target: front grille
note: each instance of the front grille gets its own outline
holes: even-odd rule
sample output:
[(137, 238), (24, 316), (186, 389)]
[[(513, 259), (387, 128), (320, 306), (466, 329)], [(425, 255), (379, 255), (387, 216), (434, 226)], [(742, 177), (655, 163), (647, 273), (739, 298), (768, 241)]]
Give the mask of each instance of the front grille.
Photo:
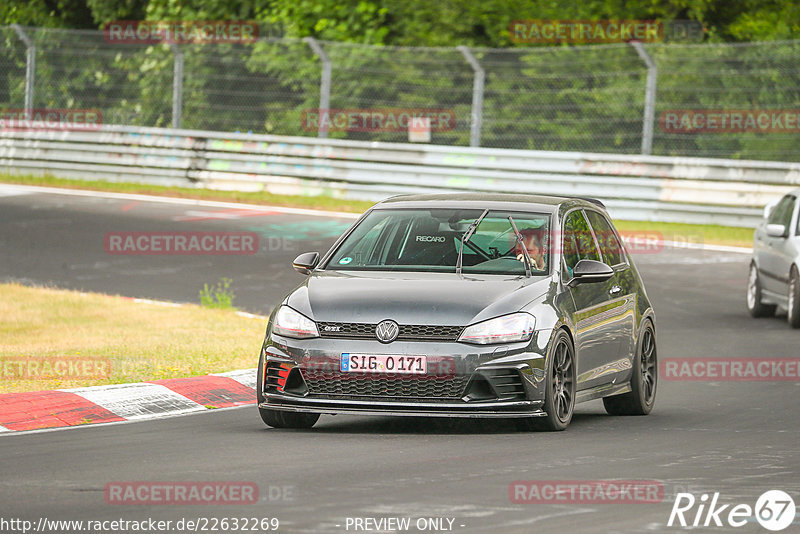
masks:
[(422, 399), (460, 399), (467, 381), (465, 376), (400, 375), (396, 374), (378, 375), (358, 375), (346, 373), (318, 372), (302, 368), (302, 374), (308, 388), (308, 394), (329, 396)]
[[(446, 341), (456, 341), (464, 328), (459, 326), (425, 325), (400, 325), (397, 340), (404, 341), (423, 340)], [(321, 338), (375, 339), (375, 330), (377, 325), (372, 323), (351, 323), (329, 322), (321, 322), (317, 324)]]

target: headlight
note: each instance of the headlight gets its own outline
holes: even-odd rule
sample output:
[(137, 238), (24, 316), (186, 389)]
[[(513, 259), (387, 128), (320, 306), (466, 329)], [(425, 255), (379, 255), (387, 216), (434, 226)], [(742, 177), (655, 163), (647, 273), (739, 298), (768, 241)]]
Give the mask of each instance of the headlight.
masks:
[(484, 321), (467, 327), (459, 338), (460, 342), (479, 344), (492, 344), (525, 341), (530, 339), (534, 330), (535, 318), (527, 313), (521, 312)]
[(288, 306), (281, 306), (275, 317), (272, 327), (272, 331), (277, 334), (288, 337), (300, 339), (319, 337), (317, 326), (313, 321)]

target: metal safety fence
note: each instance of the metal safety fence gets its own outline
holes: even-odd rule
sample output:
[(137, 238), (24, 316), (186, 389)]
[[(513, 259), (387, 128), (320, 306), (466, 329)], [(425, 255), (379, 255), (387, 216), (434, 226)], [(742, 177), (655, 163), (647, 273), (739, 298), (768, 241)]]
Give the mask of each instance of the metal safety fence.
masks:
[[(718, 44), (632, 43), (578, 46), (534, 46), (505, 49), (393, 47), (267, 37), (244, 43), (188, 44), (154, 44), (110, 41), (102, 31), (50, 29), (0, 26), (0, 109), (97, 109), (107, 124), (392, 142), (408, 142), (408, 132), (401, 128), (318, 128), (308, 121), (308, 110), (349, 110), (353, 112), (388, 109), (447, 110), (454, 118), (453, 123), (430, 132), (432, 144), (457, 146), (792, 161), (800, 161), (800, 41)], [(744, 123), (718, 127), (719, 121), (735, 122), (735, 113)]]
[(0, 172), (52, 175), (64, 177), (249, 191), (265, 190), (276, 194), (325, 195), (343, 198), (378, 200), (394, 194), (457, 191), (513, 192), (597, 197), (605, 201), (612, 215), (620, 219), (753, 226), (760, 219), (763, 206), (800, 183), (800, 164), (795, 163), (570, 152), (538, 151), (374, 142), (122, 126), (102, 126), (93, 131), (0, 130)]

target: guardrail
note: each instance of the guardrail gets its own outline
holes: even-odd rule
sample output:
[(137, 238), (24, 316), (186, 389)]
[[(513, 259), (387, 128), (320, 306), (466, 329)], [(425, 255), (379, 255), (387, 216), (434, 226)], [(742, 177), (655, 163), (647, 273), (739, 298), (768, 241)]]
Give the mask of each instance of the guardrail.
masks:
[(0, 168), (10, 173), (47, 174), (63, 177), (251, 191), (264, 189), (277, 194), (326, 195), (346, 198), (376, 200), (395, 194), (454, 191), (516, 192), (597, 197), (603, 200), (616, 219), (754, 226), (761, 216), (765, 204), (800, 184), (800, 164), (795, 163), (566, 152), (556, 152), (371, 142), (119, 126), (104, 126), (96, 131), (0, 130)]

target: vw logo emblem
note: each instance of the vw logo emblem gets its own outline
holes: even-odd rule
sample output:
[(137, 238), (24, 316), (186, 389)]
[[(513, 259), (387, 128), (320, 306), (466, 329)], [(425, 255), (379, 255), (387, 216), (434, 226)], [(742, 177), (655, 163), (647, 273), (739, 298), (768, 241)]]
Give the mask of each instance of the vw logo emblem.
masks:
[(395, 340), (399, 333), (399, 325), (395, 321), (389, 320), (384, 320), (377, 324), (375, 332), (377, 339), (383, 343), (389, 343)]

